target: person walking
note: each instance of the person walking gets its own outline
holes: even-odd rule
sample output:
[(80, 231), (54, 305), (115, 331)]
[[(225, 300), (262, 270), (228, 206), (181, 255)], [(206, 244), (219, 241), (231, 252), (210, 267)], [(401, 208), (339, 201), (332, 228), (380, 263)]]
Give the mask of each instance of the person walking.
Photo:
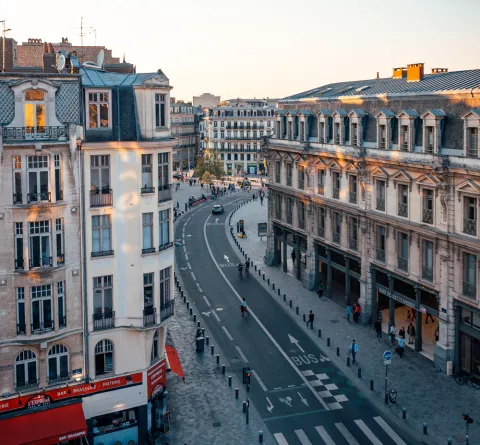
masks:
[(347, 304), (346, 309), (346, 318), (347, 322), (350, 322), (351, 308), (350, 304)]
[(411, 321), (407, 329), (408, 339), (408, 344), (414, 344), (415, 340), (415, 336), (416, 332), (415, 327)]
[(404, 353), (405, 345), (405, 338), (400, 336), (397, 339), (397, 346), (396, 351), (400, 356), (400, 358), (402, 358)]
[(382, 328), (381, 321), (377, 319), (374, 324), (374, 329), (376, 333), (376, 337), (378, 341), (380, 341), (382, 337)]
[(405, 338), (405, 328), (402, 326), (399, 332), (399, 336), (403, 338), (404, 340)]
[(292, 250), (291, 254), (291, 258), (294, 265), (295, 264), (296, 256), (295, 250)]
[(361, 306), (360, 304), (356, 304), (355, 308), (354, 317), (354, 321), (357, 323), (359, 321), (361, 310)]
[(395, 343), (396, 333), (397, 332), (395, 324), (390, 325), (389, 334), (391, 342), (391, 344), (393, 347)]
[(311, 309), (308, 316), (308, 320), (306, 324), (308, 329), (309, 323), (311, 328), (313, 331), (313, 327), (314, 315)]
[(358, 343), (357, 345), (354, 338), (349, 348), (349, 353), (351, 354), (352, 358), (352, 364), (356, 364), (356, 355), (358, 352)]
[(320, 281), (317, 289), (317, 293), (319, 298), (322, 299), (323, 297), (324, 290), (324, 286), (322, 281)]
[(241, 308), (242, 318), (245, 314), (250, 315), (249, 310), (248, 312), (246, 301), (244, 297), (240, 307)]

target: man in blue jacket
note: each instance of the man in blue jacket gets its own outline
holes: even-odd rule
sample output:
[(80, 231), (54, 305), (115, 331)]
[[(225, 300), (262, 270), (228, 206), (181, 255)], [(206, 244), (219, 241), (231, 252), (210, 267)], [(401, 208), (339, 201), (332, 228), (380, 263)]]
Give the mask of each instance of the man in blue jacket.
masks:
[(353, 339), (349, 349), (350, 354), (351, 352), (352, 358), (352, 364), (356, 364), (356, 355), (358, 352), (358, 346), (355, 341), (355, 339)]

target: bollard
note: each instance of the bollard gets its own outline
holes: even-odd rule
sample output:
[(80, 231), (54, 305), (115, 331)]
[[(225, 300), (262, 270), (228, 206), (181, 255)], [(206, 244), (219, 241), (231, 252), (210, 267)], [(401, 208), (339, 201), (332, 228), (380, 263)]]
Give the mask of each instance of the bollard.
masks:
[(225, 364), (222, 364), (222, 375), (225, 375)]
[(452, 445), (452, 438), (448, 438), (447, 441), (447, 445)]
[(340, 356), (340, 349), (338, 346), (337, 349), (336, 353), (337, 357)]
[(193, 313), (193, 308), (190, 308), (190, 317)]
[(246, 413), (247, 407), (246, 401), (243, 401), (242, 404), (243, 413)]
[(205, 337), (205, 328), (202, 328), (202, 336)]
[(259, 443), (263, 443), (263, 432), (261, 431), (259, 431)]
[(293, 301), (291, 299), (289, 303), (290, 308), (294, 307), (291, 305), (293, 305)]
[(195, 324), (196, 321), (196, 314), (193, 314), (193, 320)]
[(361, 368), (358, 368), (357, 373), (358, 378), (361, 379)]
[(184, 296), (184, 292), (182, 289), (180, 292), (182, 299)]
[(211, 355), (214, 355), (214, 345), (211, 345)]
[(253, 267), (253, 261), (250, 261), (250, 266)]
[(286, 294), (283, 294), (283, 301), (286, 302)]
[(374, 391), (374, 381), (372, 380), (370, 380), (370, 390), (373, 391)]
[(209, 336), (207, 336), (206, 339), (206, 344), (208, 347), (209, 343)]
[(281, 292), (279, 287), (277, 290), (278, 297), (279, 295), (280, 297)]
[(275, 283), (272, 283), (272, 288), (275, 292)]
[(426, 435), (428, 434), (427, 425), (427, 423), (423, 423), (423, 434)]
[(318, 337), (321, 338), (322, 334), (322, 333), (321, 329), (318, 329)]
[(402, 419), (404, 419), (405, 421), (406, 417), (406, 408), (402, 408)]
[(187, 311), (189, 309), (190, 303), (188, 300), (186, 304), (187, 304)]
[(307, 321), (306, 320), (306, 316), (307, 315), (303, 314), (303, 322)]
[(220, 359), (220, 357), (218, 353), (216, 356), (216, 361), (217, 365), (219, 365)]
[(235, 398), (238, 399), (239, 397), (239, 389), (237, 388), (235, 388)]
[(347, 367), (350, 367), (350, 357), (347, 357)]
[(263, 272), (262, 278), (263, 276), (263, 281), (265, 281), (265, 275)]
[(228, 376), (228, 386), (231, 387), (232, 385), (232, 376)]
[(259, 277), (261, 275), (261, 271), (262, 270), (258, 269)]
[(255, 271), (257, 271), (257, 265), (254, 266)]
[(299, 308), (300, 307), (296, 306), (296, 314), (299, 315)]
[(180, 284), (179, 286), (179, 290), (181, 293), (182, 289), (182, 287)]
[(199, 329), (201, 324), (200, 321), (197, 322), (197, 326)]
[(183, 302), (186, 303), (186, 296), (183, 297)]
[(185, 204), (185, 212), (189, 211), (188, 210), (188, 206), (186, 202)]
[(267, 284), (270, 285), (270, 279), (268, 277), (267, 281)]
[(327, 346), (330, 347), (330, 339), (328, 336), (327, 341)]

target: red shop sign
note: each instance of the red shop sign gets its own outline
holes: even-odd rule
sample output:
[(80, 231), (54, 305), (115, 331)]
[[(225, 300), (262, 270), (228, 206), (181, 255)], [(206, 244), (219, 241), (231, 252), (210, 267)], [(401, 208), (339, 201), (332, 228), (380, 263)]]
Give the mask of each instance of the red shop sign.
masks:
[(147, 392), (149, 400), (160, 388), (160, 386), (166, 387), (166, 363), (164, 358), (147, 370)]

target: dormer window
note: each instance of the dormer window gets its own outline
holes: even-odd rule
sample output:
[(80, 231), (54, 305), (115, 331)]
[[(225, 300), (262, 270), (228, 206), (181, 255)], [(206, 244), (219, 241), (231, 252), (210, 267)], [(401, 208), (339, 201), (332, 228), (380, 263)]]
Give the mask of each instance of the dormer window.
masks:
[(480, 144), (479, 136), (480, 132), (480, 108), (475, 108), (470, 110), (470, 111), (461, 117), (464, 122), (464, 152), (465, 156), (478, 158), (479, 153), (478, 149)]
[(413, 151), (415, 143), (415, 122), (419, 115), (415, 110), (411, 109), (404, 109), (397, 114), (398, 122), (399, 135), (398, 148), (403, 151)]
[(383, 109), (376, 115), (377, 131), (377, 144), (378, 148), (383, 149), (390, 149), (390, 145), (392, 137), (392, 120), (395, 115), (391, 110), (387, 109)]
[(164, 94), (155, 94), (155, 120), (156, 128), (159, 128), (166, 127), (166, 95)]
[(403, 125), (402, 127), (401, 125), (401, 143), (400, 141), (401, 146), (401, 150), (406, 151), (410, 150), (409, 149), (409, 129), (407, 125)]
[(363, 137), (363, 129), (364, 119), (367, 114), (363, 109), (352, 109), (348, 114), (348, 118), (346, 121), (346, 125), (350, 120), (350, 126), (349, 130), (351, 135), (350, 137), (351, 145), (357, 147), (362, 145)]
[(423, 120), (423, 144), (424, 152), (429, 153), (439, 153), (440, 149), (441, 138), (441, 134), (443, 129), (443, 120), (446, 114), (443, 110), (439, 109), (430, 109), (421, 115), (421, 119)]
[(25, 125), (27, 133), (41, 133), (45, 131), (46, 122), (45, 97), (45, 92), (37, 89), (38, 90), (27, 90), (25, 93), (25, 103), (24, 107), (25, 113)]
[(99, 128), (111, 128), (110, 99), (110, 92), (88, 92), (87, 120), (88, 124), (88, 128), (92, 129)]

